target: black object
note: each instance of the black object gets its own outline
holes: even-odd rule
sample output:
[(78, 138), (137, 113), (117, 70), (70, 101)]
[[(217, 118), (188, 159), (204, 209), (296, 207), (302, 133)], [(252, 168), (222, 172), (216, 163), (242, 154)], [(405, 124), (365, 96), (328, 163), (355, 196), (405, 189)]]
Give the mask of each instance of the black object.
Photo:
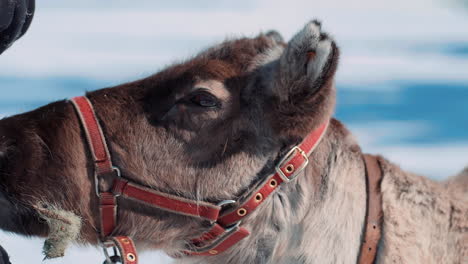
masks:
[(4, 248), (0, 246), (0, 264), (11, 264), (10, 260), (9, 262), (9, 257), (7, 253)]
[(35, 7), (35, 0), (0, 0), (0, 54), (2, 53), (9, 47), (26, 32), (30, 25), (32, 21), (34, 13)]
[[(112, 262), (107, 261), (109, 260), (104, 261), (104, 263), (102, 264), (114, 264), (123, 263), (121, 258), (119, 257), (121, 256), (112, 256), (111, 258), (110, 256), (110, 261)], [(1, 261), (0, 263), (1, 264)]]
[(112, 256), (110, 256), (107, 250), (108, 249), (104, 249), (104, 252), (106, 256), (106, 260), (102, 263), (105, 264), (114, 264), (123, 263), (122, 259), (118, 254), (117, 248), (113, 247), (113, 251), (114, 255)]

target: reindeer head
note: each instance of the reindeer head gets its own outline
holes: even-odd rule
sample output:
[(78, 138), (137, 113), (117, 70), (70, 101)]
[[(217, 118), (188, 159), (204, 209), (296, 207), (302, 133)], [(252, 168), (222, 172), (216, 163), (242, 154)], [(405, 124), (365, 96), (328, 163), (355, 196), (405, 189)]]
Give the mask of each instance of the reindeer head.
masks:
[[(277, 33), (262, 34), (257, 37), (229, 40), (205, 50), (194, 57), (142, 80), (92, 92), (87, 94), (95, 109), (113, 157), (113, 163), (119, 167), (124, 177), (154, 189), (192, 199), (216, 203), (223, 200), (236, 198), (256, 180), (271, 172), (274, 163), (285, 150), (302, 140), (307, 134), (330, 118), (334, 107), (335, 96), (333, 80), (338, 60), (338, 50), (333, 41), (320, 30), (320, 23), (314, 21), (309, 23), (286, 44)], [(4, 204), (0, 209), (0, 228), (28, 235), (47, 235), (50, 227), (41, 220), (42, 216), (37, 208), (44, 205), (81, 217), (80, 239), (84, 242), (96, 243), (98, 239), (99, 216), (94, 186), (94, 167), (77, 116), (70, 101), (59, 101), (32, 112), (0, 120), (0, 202)], [(115, 232), (132, 236), (139, 242), (171, 252), (183, 248), (184, 242), (207, 229), (201, 221), (160, 210), (151, 209), (131, 201), (122, 201), (119, 205), (119, 224)]]

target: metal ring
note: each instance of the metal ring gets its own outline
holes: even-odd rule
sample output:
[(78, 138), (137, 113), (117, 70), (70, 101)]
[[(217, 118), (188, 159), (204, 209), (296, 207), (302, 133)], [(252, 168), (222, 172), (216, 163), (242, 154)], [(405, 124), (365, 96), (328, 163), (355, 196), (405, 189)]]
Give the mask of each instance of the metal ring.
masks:
[(237, 214), (240, 216), (245, 216), (248, 212), (245, 208), (241, 208), (237, 210)]
[(217, 206), (222, 207), (224, 207), (226, 205), (233, 204), (237, 202), (234, 200), (225, 200), (220, 202), (217, 204)]
[(261, 193), (257, 193), (255, 196), (255, 201), (257, 202), (261, 202), (263, 199), (263, 195)]
[(112, 167), (113, 171), (115, 171), (118, 178), (119, 177), (120, 179), (121, 175), (121, 172), (119, 168), (115, 166)]
[(274, 179), (271, 179), (269, 184), (270, 184), (271, 187), (277, 187), (278, 186), (278, 182)]
[[(99, 181), (98, 174), (99, 173), (95, 172), (94, 181), (95, 179), (95, 191), (97, 196), (100, 197), (102, 196), (100, 194), (101, 192), (99, 188)], [(112, 166), (112, 170), (115, 172), (117, 177), (120, 178), (121, 178), (121, 172), (119, 168), (115, 166)], [(116, 197), (120, 196), (121, 195), (116, 195)]]
[(128, 253), (126, 257), (128, 261), (133, 262), (135, 262), (136, 258), (136, 256), (132, 253)]

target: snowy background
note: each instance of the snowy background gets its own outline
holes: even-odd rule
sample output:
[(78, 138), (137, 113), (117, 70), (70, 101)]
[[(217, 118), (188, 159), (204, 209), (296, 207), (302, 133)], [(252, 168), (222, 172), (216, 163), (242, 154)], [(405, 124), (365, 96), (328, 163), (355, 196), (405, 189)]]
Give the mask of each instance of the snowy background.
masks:
[[(228, 36), (254, 36), (263, 30), (278, 29), (287, 40), (311, 18), (322, 19), (324, 28), (335, 37), (342, 50), (342, 57), (337, 80), (338, 91), (338, 105), (336, 117), (345, 122), (356, 135), (365, 151), (383, 154), (406, 169), (438, 179), (443, 179), (461, 170), (468, 162), (468, 11), (466, 3), (448, 0), (340, 1), (336, 0), (318, 1), (229, 0), (167, 1), (141, 0), (90, 1), (49, 0), (38, 1), (35, 18), (28, 33), (0, 57), (0, 117), (31, 110), (50, 101), (81, 95), (86, 91), (114, 85), (146, 76), (159, 70), (176, 59), (183, 58)], [(0, 243), (12, 254), (12, 264), (41, 263), (42, 240), (28, 239), (0, 232)], [(65, 258), (45, 263), (102, 263), (102, 256), (97, 249), (73, 247)], [(144, 253), (142, 263), (170, 263), (170, 258), (158, 253)]]

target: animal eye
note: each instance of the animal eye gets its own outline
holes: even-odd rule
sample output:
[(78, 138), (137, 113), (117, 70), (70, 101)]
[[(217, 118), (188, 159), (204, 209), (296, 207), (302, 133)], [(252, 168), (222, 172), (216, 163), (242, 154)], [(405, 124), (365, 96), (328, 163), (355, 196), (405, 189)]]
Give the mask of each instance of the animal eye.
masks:
[(199, 92), (197, 93), (191, 97), (190, 101), (195, 104), (202, 107), (209, 107), (211, 108), (219, 106), (219, 102), (217, 98), (213, 95), (207, 92)]

